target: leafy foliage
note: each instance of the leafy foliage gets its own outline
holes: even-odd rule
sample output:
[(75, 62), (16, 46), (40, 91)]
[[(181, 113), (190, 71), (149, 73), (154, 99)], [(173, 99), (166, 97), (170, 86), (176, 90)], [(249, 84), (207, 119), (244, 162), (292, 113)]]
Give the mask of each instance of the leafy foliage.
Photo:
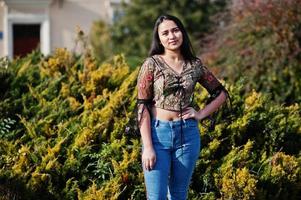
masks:
[(93, 49), (93, 52), (96, 58), (97, 58), (100, 60), (104, 60), (110, 58), (113, 54), (112, 38), (109, 25), (102, 21), (94, 21), (90, 33), (90, 37), (91, 45)]
[[(38, 198), (45, 199), (136, 199), (145, 198), (142, 170), (140, 164), (140, 139), (131, 133), (134, 108), (133, 103), (136, 97), (136, 80), (138, 70), (131, 71), (122, 56), (115, 56), (110, 62), (99, 64), (89, 53), (77, 58), (65, 49), (58, 49), (53, 55), (45, 58), (37, 53), (16, 61), (11, 66), (16, 75), (11, 83), (8, 99), (12, 102), (4, 100), (0, 105), (10, 110), (1, 124), (0, 153), (0, 177), (6, 185), (2, 185), (3, 191), (13, 191), (17, 190), (9, 184), (17, 184), (19, 195), (26, 199)], [(300, 151), (301, 133), (299, 104), (288, 106), (279, 105), (270, 101), (270, 97), (255, 90), (241, 97), (244, 81), (228, 87), (233, 99), (233, 111), (236, 117), (233, 121), (224, 121), (223, 111), (218, 117), (218, 124), (215, 130), (209, 134), (204, 127), (200, 126), (203, 147), (192, 181), (190, 193), (190, 199), (251, 199), (255, 198), (262, 199), (285, 198), (289, 193), (291, 198), (300, 195)], [(196, 103), (204, 105), (207, 93), (198, 85), (195, 95)], [(28, 73), (21, 72), (26, 68)], [(26, 79), (26, 83), (19, 82)]]
[[(140, 160), (140, 137), (132, 134), (138, 69), (131, 70), (122, 54), (100, 63), (89, 50), (80, 55), (75, 55), (65, 49), (57, 49), (52, 55), (45, 57), (38, 52), (34, 52), (26, 57), (9, 62), (3, 61), (8, 65), (0, 79), (6, 81), (6, 89), (1, 93), (0, 110), (0, 199), (142, 199), (146, 199)], [(269, 91), (277, 91), (278, 82), (274, 82), (275, 87), (268, 91), (262, 89), (262, 79), (254, 75), (252, 70), (245, 70), (255, 80), (235, 78), (232, 84), (225, 84), (231, 95), (232, 99), (234, 118), (230, 121), (225, 119), (229, 113), (222, 109), (217, 118), (217, 126), (213, 132), (209, 132), (203, 126), (199, 126), (202, 138), (202, 147), (189, 190), (189, 199), (256, 199), (260, 200), (281, 199), (298, 199), (301, 195), (301, 154), (300, 150), (301, 136), (299, 89), (290, 90), (293, 85), (281, 83), (284, 90), (290, 91), (289, 96), (278, 97)], [(220, 51), (218, 63), (222, 65), (231, 63), (233, 58), (238, 64), (248, 57), (239, 58), (233, 53), (236, 48)], [(289, 71), (290, 77), (296, 79), (288, 79), (297, 88), (299, 82), (296, 78), (298, 71), (296, 64), (299, 58), (295, 55), (286, 60)], [(236, 27), (244, 26), (245, 20), (252, 20), (259, 12), (242, 12), (242, 17), (234, 20)], [(198, 85), (195, 94), (195, 100), (198, 105), (204, 106), (208, 93)], [(268, 69), (269, 63), (264, 51), (263, 56), (253, 57), (264, 69)], [(252, 35), (242, 32), (241, 38), (236, 41), (237, 47)], [(300, 7), (289, 7), (282, 5), (284, 9), (297, 11)], [(266, 39), (273, 40), (273, 34), (266, 34)], [(298, 1), (288, 1), (288, 5), (297, 5)], [(270, 51), (266, 44), (260, 39), (265, 50)], [(273, 57), (277, 62), (284, 58)], [(280, 9), (273, 1), (271, 5)], [(262, 68), (253, 68), (255, 72)], [(289, 28), (297, 22), (293, 21)], [(213, 64), (209, 56), (209, 63)]]
[(179, 17), (190, 34), (193, 45), (197, 50), (199, 46), (198, 39), (205, 33), (210, 32), (211, 28), (210, 17), (220, 10), (222, 10), (225, 5), (225, 0), (211, 1), (199, 1), (183, 0), (179, 1), (167, 0), (162, 1), (156, 0), (147, 1), (139, 0), (132, 0), (123, 5), (122, 17), (121, 17), (112, 24), (112, 39), (115, 53), (124, 53), (129, 59), (130, 64), (135, 63), (142, 57), (147, 56), (152, 36), (152, 31), (155, 21), (160, 15), (168, 13)]
[[(41, 195), (40, 199), (46, 198), (55, 199), (64, 197), (73, 199), (89, 188), (91, 181), (101, 177), (97, 182), (97, 188), (112, 178), (117, 180), (122, 188), (131, 180), (138, 181), (141, 185), (142, 179), (137, 180), (130, 175), (125, 176), (123, 172), (132, 167), (130, 163), (137, 158), (139, 151), (137, 138), (132, 141), (125, 138), (123, 134), (129, 120), (127, 105), (134, 100), (132, 94), (135, 88), (135, 81), (137, 74), (137, 70), (130, 74), (129, 69), (122, 56), (117, 56), (107, 63), (100, 64), (88, 53), (81, 57), (76, 57), (65, 49), (57, 49), (53, 55), (46, 58), (36, 53), (12, 63), (11, 67), (16, 75), (11, 83), (9, 94), (1, 103), (1, 109), (8, 109), (6, 116), (1, 122), (1, 176), (8, 182), (16, 178), (20, 179), (27, 193), (24, 198), (31, 198)], [(101, 162), (96, 161), (98, 155), (108, 157)], [(140, 174), (139, 167), (135, 166), (132, 171)], [(119, 190), (120, 194), (126, 192), (131, 189), (126, 186), (127, 190)], [(116, 164), (124, 160), (125, 164), (120, 166)], [(120, 154), (123, 150), (126, 154), (124, 158)], [(107, 153), (117, 147), (112, 153)], [(107, 175), (101, 174), (107, 171)], [(110, 141), (115, 141), (111, 145)]]
[(270, 94), (273, 100), (280, 102), (289, 104), (301, 101), (301, 84), (300, 80), (301, 72), (301, 59), (300, 54), (301, 42), (301, 2), (297, 0), (238, 1), (234, 0), (229, 10), (231, 20), (228, 26), (219, 31), (216, 35), (218, 37), (210, 48), (205, 60), (211, 65), (223, 71), (225, 76), (233, 82), (237, 81), (243, 75), (246, 79), (245, 91), (251, 91), (252, 89)]

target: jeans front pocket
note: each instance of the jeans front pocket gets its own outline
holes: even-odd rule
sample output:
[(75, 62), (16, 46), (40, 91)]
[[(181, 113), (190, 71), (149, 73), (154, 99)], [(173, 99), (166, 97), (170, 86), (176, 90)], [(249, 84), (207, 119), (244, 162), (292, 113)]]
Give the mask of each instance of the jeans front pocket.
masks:
[(188, 119), (185, 121), (185, 126), (188, 127), (192, 127), (190, 128), (197, 127), (198, 127), (198, 121), (196, 119), (192, 118)]
[(194, 119), (188, 119), (188, 121), (187, 119), (185, 123), (184, 134), (185, 140), (189, 142), (190, 143), (198, 142), (200, 139), (200, 131), (198, 125), (198, 121)]
[(157, 146), (157, 147), (165, 149), (170, 148), (170, 147), (172, 144), (172, 137), (170, 127), (165, 124), (160, 124), (159, 121), (155, 121), (152, 123), (151, 132), (152, 140), (154, 147)]

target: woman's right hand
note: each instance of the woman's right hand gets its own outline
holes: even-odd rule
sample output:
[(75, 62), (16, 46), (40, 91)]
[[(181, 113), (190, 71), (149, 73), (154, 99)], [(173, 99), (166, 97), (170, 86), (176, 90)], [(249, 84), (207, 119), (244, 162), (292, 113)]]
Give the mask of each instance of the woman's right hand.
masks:
[(156, 160), (156, 155), (154, 150), (153, 147), (149, 147), (145, 148), (144, 146), (142, 154), (142, 164), (144, 168), (145, 169), (149, 171), (152, 170), (155, 164)]

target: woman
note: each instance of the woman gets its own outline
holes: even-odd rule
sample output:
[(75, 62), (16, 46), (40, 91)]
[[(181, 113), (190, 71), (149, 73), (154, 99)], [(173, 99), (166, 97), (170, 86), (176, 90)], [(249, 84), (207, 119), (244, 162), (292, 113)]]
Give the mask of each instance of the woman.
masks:
[[(224, 87), (220, 83), (214, 76), (193, 53), (190, 41), (188, 37), (187, 33), (179, 19), (170, 15), (162, 15), (156, 21), (153, 33), (153, 38), (149, 56), (142, 65), (139, 73), (137, 85), (138, 89), (138, 114), (139, 126), (142, 139), (142, 161), (147, 194), (147, 199), (166, 200), (167, 195), (170, 200), (179, 200), (186, 199), (190, 180), (200, 151), (200, 136), (198, 126), (198, 121), (202, 120), (218, 109), (223, 103), (227, 97)], [(193, 93), (195, 86), (198, 81), (208, 92), (216, 97), (213, 101), (201, 110), (197, 110), (191, 106)]]

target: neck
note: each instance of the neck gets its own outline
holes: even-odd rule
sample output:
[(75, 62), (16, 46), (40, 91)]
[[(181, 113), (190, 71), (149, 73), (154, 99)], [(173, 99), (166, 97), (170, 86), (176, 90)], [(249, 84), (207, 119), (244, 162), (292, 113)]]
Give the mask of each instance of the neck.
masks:
[(165, 57), (172, 60), (176, 61), (183, 60), (183, 57), (181, 53), (180, 54), (180, 50), (174, 51), (166, 50), (165, 48), (165, 51), (163, 55)]

